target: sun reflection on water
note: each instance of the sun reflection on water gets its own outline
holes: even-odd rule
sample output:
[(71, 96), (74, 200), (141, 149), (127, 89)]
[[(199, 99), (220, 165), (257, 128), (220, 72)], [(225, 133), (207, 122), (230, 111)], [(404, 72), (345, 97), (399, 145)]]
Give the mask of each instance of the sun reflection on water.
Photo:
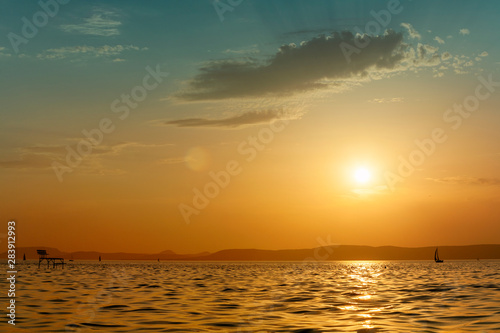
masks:
[(377, 301), (377, 293), (383, 280), (384, 270), (382, 264), (375, 262), (351, 262), (348, 268), (348, 276), (351, 282), (351, 289), (343, 293), (345, 304), (337, 307), (346, 313), (353, 312), (361, 321), (362, 332), (370, 332), (376, 327), (375, 323), (376, 319), (375, 315), (383, 311), (384, 307)]

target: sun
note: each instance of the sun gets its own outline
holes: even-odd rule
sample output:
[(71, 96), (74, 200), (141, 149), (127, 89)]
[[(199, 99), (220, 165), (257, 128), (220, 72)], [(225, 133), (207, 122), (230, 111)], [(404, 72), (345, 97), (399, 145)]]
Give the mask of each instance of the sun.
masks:
[(368, 183), (371, 179), (371, 173), (369, 169), (363, 167), (359, 167), (354, 171), (353, 176), (355, 181), (360, 184), (364, 184)]

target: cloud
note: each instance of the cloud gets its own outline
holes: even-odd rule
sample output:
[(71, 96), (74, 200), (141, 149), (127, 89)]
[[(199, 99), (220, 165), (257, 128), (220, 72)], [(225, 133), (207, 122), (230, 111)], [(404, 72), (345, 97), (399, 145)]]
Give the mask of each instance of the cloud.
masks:
[(478, 61), (478, 62), (483, 60), (483, 58), (488, 56), (489, 54), (488, 52), (484, 51), (483, 52), (479, 54), (479, 55), (474, 58), (474, 60)]
[[(27, 170), (47, 170), (52, 172), (52, 163), (57, 162), (67, 166), (66, 159), (68, 152), (67, 148), (68, 146), (74, 150), (77, 144), (83, 138), (75, 138), (70, 140), (72, 143), (65, 145), (41, 145), (22, 147), (17, 149), (14, 158), (0, 160), (0, 168), (8, 169)], [(111, 145), (102, 145), (93, 146), (92, 152), (83, 158), (82, 163), (73, 169), (80, 173), (101, 175), (106, 174), (123, 174), (127, 171), (110, 166), (113, 158), (116, 158), (128, 152), (133, 152), (136, 157), (138, 153), (157, 148), (162, 149), (167, 146), (172, 146), (172, 144), (147, 144), (135, 142), (123, 142)], [(153, 156), (157, 156), (156, 152)]]
[(417, 58), (420, 60), (426, 60), (427, 56), (428, 55), (432, 55), (428, 60), (431, 62), (435, 62), (436, 58), (438, 60), (440, 59), (439, 55), (437, 58), (434, 54), (437, 52), (438, 48), (436, 47), (430, 46), (432, 45), (418, 43), (417, 48)]
[(0, 57), (10, 57), (11, 55), (5, 47), (0, 47)]
[(438, 66), (441, 62), (441, 55), (437, 53), (438, 48), (427, 44), (418, 43), (415, 52), (412, 48), (410, 52), (414, 53), (411, 58), (415, 67), (423, 66), (426, 67)]
[(459, 34), (464, 35), (468, 35), (470, 34), (470, 30), (468, 29), (467, 29), (463, 28), (465, 29), (460, 29), (459, 32)]
[(169, 158), (162, 159), (158, 162), (161, 164), (165, 164), (168, 165), (184, 163), (186, 162), (186, 157), (173, 157)]
[(269, 122), (275, 119), (290, 119), (290, 115), (288, 115), (282, 110), (265, 110), (263, 111), (250, 111), (237, 115), (220, 119), (191, 118), (167, 121), (163, 123), (166, 125), (171, 125), (179, 127), (226, 127), (233, 128), (241, 126)]
[(426, 180), (441, 183), (448, 184), (452, 184), (479, 185), (500, 185), (500, 179), (496, 178), (483, 178), (475, 177), (457, 176), (452, 177), (436, 178), (426, 178)]
[(49, 156), (41, 154), (21, 154), (17, 159), (0, 160), (0, 168), (9, 169), (49, 169), (51, 164), (52, 160)]
[(236, 50), (231, 49), (227, 49), (222, 53), (230, 54), (245, 55), (256, 54), (260, 53), (259, 48), (258, 50), (257, 45), (251, 45), (251, 46), (243, 48), (236, 49)]
[(37, 55), (37, 58), (47, 60), (53, 60), (62, 59), (70, 57), (81, 56), (93, 58), (105, 57), (114, 56), (118, 55), (126, 51), (143, 51), (148, 49), (146, 48), (142, 48), (132, 45), (113, 45), (115, 46), (106, 45), (98, 47), (83, 45), (84, 46), (60, 47), (62, 48), (50, 49), (44, 51), (44, 52)]
[(62, 31), (70, 33), (74, 32), (87, 35), (93, 35), (107, 37), (121, 34), (118, 28), (122, 23), (114, 19), (117, 15), (113, 12), (100, 9), (96, 9), (94, 14), (89, 18), (85, 18), (83, 23), (77, 24), (73, 24), (61, 25), (60, 28)]
[(445, 42), (444, 40), (437, 36), (433, 39), (436, 41), (440, 44), (444, 44)]
[[(187, 83), (187, 88), (179, 92), (176, 96), (181, 99), (190, 101), (203, 100), (218, 100), (232, 98), (275, 96), (290, 95), (301, 92), (341, 85), (343, 81), (363, 78), (368, 79), (372, 76), (381, 77), (386, 73), (405, 69), (400, 67), (410, 57), (415, 55), (407, 53), (408, 45), (403, 42), (403, 34), (388, 30), (385, 34), (378, 36), (354, 36), (351, 32), (334, 33), (330, 36), (320, 36), (303, 42), (298, 46), (294, 44), (284, 45), (280, 47), (278, 52), (265, 63), (260, 63), (254, 60), (218, 60), (210, 61), (200, 69), (200, 74)], [(351, 62), (347, 61), (342, 48), (348, 46), (354, 47), (360, 44), (367, 45), (351, 55)], [(412, 65), (419, 65), (422, 61), (417, 59)]]
[(368, 101), (371, 103), (397, 103), (405, 101), (403, 97), (394, 97), (392, 98), (376, 98)]
[(346, 195), (342, 195), (342, 196), (347, 197), (358, 199), (369, 199), (373, 196), (380, 195), (384, 195), (389, 193), (388, 188), (386, 185), (377, 185), (379, 186), (375, 186), (368, 188), (354, 189), (350, 190), (350, 193)]
[(401, 23), (401, 26), (407, 29), (409, 34), (410, 38), (415, 39), (421, 40), (421, 35), (415, 30), (411, 24), (407, 23)]
[[(440, 54), (437, 47), (422, 42), (415, 46), (405, 41), (403, 32), (396, 32), (390, 29), (377, 36), (354, 34), (347, 31), (318, 36), (297, 44), (293, 43), (280, 46), (277, 53), (264, 60), (249, 57), (233, 59), (210, 60), (200, 67), (197, 75), (183, 84), (183, 88), (171, 96), (175, 99), (186, 101), (199, 101), (235, 99), (278, 98), (289, 97), (300, 93), (341, 92), (368, 81), (383, 79), (406, 72), (416, 73), (426, 68), (435, 67), (452, 56), (447, 52)], [(409, 23), (403, 23), (410, 33), (411, 38), (420, 38), (418, 34)]]
[(454, 68), (453, 69), (456, 74), (467, 74), (470, 69), (474, 64), (474, 63), (469, 57), (462, 55), (460, 56), (454, 56), (453, 59), (453, 63), (450, 65)]
[[(67, 152), (66, 145), (38, 145), (23, 147), (17, 149), (17, 158), (0, 160), (0, 168), (27, 169), (50, 169), (53, 161), (57, 161), (63, 163)], [(100, 145), (93, 148), (91, 155), (86, 157), (86, 159), (90, 159), (93, 155), (95, 157), (99, 155), (114, 154), (120, 149), (122, 144), (114, 146), (108, 146)]]
[(450, 59), (452, 57), (450, 53), (448, 52), (444, 52), (443, 54), (442, 52), (441, 59), (444, 61)]

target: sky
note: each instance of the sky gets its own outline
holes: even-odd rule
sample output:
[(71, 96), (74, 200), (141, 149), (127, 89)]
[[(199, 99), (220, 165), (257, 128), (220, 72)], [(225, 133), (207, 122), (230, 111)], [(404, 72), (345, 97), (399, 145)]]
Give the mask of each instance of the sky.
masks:
[(0, 221), (16, 220), (16, 246), (50, 246), (65, 251), (137, 252), (152, 253), (169, 250), (184, 254), (235, 248), (285, 249), (318, 247), (325, 244), (419, 246), (490, 244), (500, 242), (500, 61), (500, 46), (494, 37), (500, 29), (499, 15), (500, 3), (489, 1), (267, 1), (261, 0), (179, 1), (90, 1), (46, 0), (41, 2), (8, 0), (0, 2)]

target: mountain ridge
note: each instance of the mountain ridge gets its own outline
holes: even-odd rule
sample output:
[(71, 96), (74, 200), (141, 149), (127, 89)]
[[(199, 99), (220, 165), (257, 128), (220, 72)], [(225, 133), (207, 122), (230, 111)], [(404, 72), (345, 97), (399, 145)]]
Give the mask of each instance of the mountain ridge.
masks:
[[(98, 260), (99, 256), (104, 260), (157, 260), (182, 261), (324, 261), (347, 260), (433, 260), (434, 251), (436, 247), (406, 247), (388, 246), (342, 245), (333, 245), (307, 249), (292, 249), (274, 250), (252, 249), (228, 249), (217, 251), (212, 253), (204, 252), (193, 254), (178, 254), (170, 250), (166, 250), (156, 254), (116, 252), (109, 253), (94, 251), (86, 251), (64, 252), (54, 248), (42, 246), (34, 247), (16, 247), (16, 259), (19, 260), (26, 254), (27, 259), (38, 259), (36, 249), (43, 249), (47, 251), (50, 257), (61, 257), (67, 260)], [(445, 260), (500, 259), (500, 244), (478, 244), (474, 245), (452, 246), (439, 246), (440, 257)], [(0, 254), (0, 259), (7, 259), (7, 251)]]

